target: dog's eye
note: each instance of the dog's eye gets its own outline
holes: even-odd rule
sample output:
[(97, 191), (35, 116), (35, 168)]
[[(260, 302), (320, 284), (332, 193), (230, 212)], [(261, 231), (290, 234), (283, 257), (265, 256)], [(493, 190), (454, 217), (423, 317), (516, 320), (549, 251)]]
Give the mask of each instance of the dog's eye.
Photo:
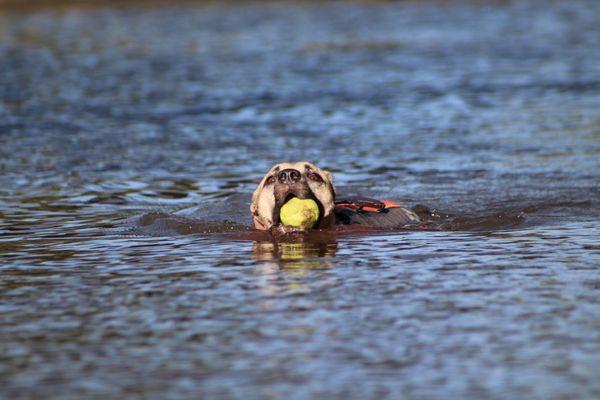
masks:
[(274, 176), (270, 176), (266, 181), (266, 184), (274, 184), (276, 179), (275, 178)]
[(307, 175), (308, 178), (314, 181), (319, 182), (323, 182), (323, 181), (322, 177), (318, 174), (314, 172), (308, 172)]

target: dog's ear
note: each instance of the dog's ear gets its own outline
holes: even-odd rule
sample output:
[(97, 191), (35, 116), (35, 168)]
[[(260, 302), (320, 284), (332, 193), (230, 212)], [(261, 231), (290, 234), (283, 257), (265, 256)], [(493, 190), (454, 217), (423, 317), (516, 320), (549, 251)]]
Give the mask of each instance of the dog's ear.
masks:
[(331, 172), (326, 170), (321, 170), (323, 178), (328, 187), (328, 190), (331, 196), (331, 201), (326, 207), (325, 215), (323, 217), (320, 223), (320, 228), (328, 228), (334, 225), (335, 221), (335, 216), (334, 212), (335, 206), (335, 199), (337, 195)]
[(270, 170), (261, 181), (257, 188), (253, 194), (250, 209), (252, 215), (255, 228), (261, 230), (269, 230), (273, 225), (273, 216), (272, 214), (275, 207), (275, 202), (274, 189), (272, 185), (266, 185), (266, 182), (272, 170)]
[(333, 194), (334, 200), (337, 195), (337, 194), (333, 180), (333, 177), (330, 171), (324, 170), (322, 170), (323, 174), (326, 178), (326, 182), (328, 182), (330, 187), (330, 189)]
[(328, 228), (334, 224), (335, 218), (334, 210), (335, 208), (335, 203), (334, 203), (336, 194), (331, 173), (327, 171), (310, 164), (309, 167), (320, 175), (321, 179), (319, 180), (307, 179), (307, 182), (313, 194), (322, 206), (323, 215), (321, 217), (318, 228)]

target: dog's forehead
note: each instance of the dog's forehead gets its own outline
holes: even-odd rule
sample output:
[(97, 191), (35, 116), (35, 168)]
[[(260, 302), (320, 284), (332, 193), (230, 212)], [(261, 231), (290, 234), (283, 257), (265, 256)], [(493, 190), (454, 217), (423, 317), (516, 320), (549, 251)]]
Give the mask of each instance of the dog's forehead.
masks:
[(290, 169), (295, 169), (301, 171), (303, 171), (307, 169), (319, 170), (320, 169), (313, 164), (309, 162), (305, 161), (298, 161), (300, 162), (286, 163), (281, 163), (274, 165), (270, 171), (271, 172), (276, 172), (281, 170)]

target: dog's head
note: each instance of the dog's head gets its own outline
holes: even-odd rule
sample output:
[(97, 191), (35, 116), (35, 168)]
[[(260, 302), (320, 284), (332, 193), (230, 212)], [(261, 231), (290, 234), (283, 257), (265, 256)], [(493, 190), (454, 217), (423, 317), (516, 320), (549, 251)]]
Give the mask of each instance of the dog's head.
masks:
[(253, 195), (250, 209), (256, 229), (267, 230), (280, 224), (279, 217), (280, 208), (291, 198), (296, 197), (303, 199), (311, 198), (316, 202), (319, 208), (319, 219), (314, 227), (317, 229), (330, 227), (334, 221), (334, 210), (335, 190), (332, 177), (328, 171), (322, 170), (311, 163), (302, 161), (294, 163), (280, 163), (271, 168), (262, 180)]

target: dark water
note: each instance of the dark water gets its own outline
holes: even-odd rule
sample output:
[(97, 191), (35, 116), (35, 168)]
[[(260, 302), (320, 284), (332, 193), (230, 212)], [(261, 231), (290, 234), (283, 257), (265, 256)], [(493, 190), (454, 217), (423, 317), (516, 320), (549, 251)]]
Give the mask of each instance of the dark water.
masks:
[[(366, 399), (393, 398), (590, 399), (600, 397), (600, 1), (449, 3), (294, 4), (51, 9), (0, 12), (0, 398), (121, 398)], [(307, 159), (332, 170), (343, 193), (372, 195), (431, 207), (454, 216), (440, 221), (439, 231), (386, 232), (376, 235), (316, 235), (292, 242), (249, 239), (248, 196), (264, 172), (277, 161)], [(132, 218), (150, 212), (168, 212), (203, 219), (192, 231), (217, 231), (212, 234), (145, 236), (127, 229)]]

